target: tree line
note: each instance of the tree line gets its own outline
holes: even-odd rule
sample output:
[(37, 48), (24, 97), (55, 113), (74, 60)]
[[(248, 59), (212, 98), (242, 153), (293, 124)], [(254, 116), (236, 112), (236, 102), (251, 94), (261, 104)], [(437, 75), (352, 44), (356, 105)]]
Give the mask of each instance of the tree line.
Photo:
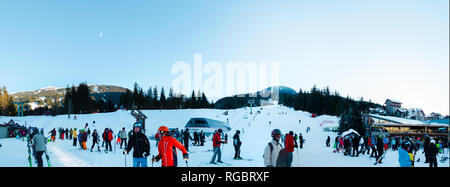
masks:
[(12, 116), (17, 115), (17, 110), (13, 103), (14, 103), (13, 98), (9, 95), (7, 90), (5, 86), (4, 85), (1, 89), (0, 87), (0, 115), (5, 116)]
[(175, 93), (171, 87), (167, 96), (163, 86), (160, 91), (156, 85), (154, 88), (150, 87), (146, 92), (136, 82), (133, 87), (133, 91), (128, 90), (121, 96), (120, 101), (120, 107), (127, 109), (132, 109), (134, 105), (139, 109), (186, 109), (209, 108), (213, 108), (213, 103), (210, 103), (204, 93), (192, 91), (192, 94), (188, 97), (182, 94)]

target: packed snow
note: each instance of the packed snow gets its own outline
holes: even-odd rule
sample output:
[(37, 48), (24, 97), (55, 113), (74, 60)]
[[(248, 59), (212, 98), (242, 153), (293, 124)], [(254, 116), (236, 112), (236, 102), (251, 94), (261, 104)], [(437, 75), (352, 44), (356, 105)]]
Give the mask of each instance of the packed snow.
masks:
[[(228, 111), (228, 115), (223, 115), (227, 110), (205, 109), (159, 110), (147, 110), (142, 112), (149, 117), (146, 121), (147, 131), (146, 135), (151, 138), (156, 132), (158, 127), (163, 125), (173, 128), (183, 129), (190, 118), (198, 117), (209, 118), (226, 122), (229, 119), (229, 126), (233, 129), (228, 134), (230, 143), (236, 130), (241, 130), (241, 155), (245, 160), (233, 160), (234, 150), (232, 143), (223, 145), (222, 160), (227, 164), (217, 165), (208, 164), (212, 156), (212, 146), (211, 137), (207, 137), (205, 147), (189, 145), (189, 167), (264, 167), (263, 160), (263, 152), (265, 147), (271, 140), (271, 131), (277, 127), (285, 134), (292, 130), (295, 134), (302, 133), (305, 140), (303, 149), (295, 150), (293, 163), (293, 167), (398, 167), (398, 152), (388, 151), (382, 164), (374, 165), (375, 159), (366, 154), (355, 157), (344, 156), (343, 153), (334, 153), (332, 147), (325, 147), (327, 136), (331, 136), (332, 145), (337, 134), (333, 132), (324, 132), (324, 128), (338, 125), (339, 117), (325, 115), (312, 118), (310, 113), (298, 111), (285, 107), (276, 105), (277, 106), (253, 107), (253, 114), (250, 114), (250, 108), (245, 108)], [(128, 132), (136, 120), (130, 115), (130, 111), (119, 111), (111, 113), (76, 115), (78, 120), (68, 119), (67, 115), (55, 116), (0, 117), (0, 123), (7, 122), (11, 119), (22, 125), (44, 128), (46, 134), (54, 128), (58, 129), (58, 127), (83, 129), (88, 122), (90, 130), (97, 129), (100, 135), (105, 128), (111, 128), (116, 135), (124, 126)], [(47, 144), (48, 153), (53, 167), (124, 167), (126, 162), (128, 167), (132, 167), (132, 152), (128, 156), (123, 155), (119, 145), (112, 145), (116, 148), (116, 152), (96, 152), (97, 147), (91, 152), (92, 139), (88, 139), (87, 146), (89, 150), (81, 150), (79, 146), (73, 148), (71, 140), (63, 140), (57, 139), (56, 142), (51, 142)], [(26, 142), (15, 138), (0, 139), (0, 167), (28, 167), (28, 156)], [(428, 164), (422, 163), (425, 159), (422, 151), (418, 151), (416, 158), (421, 158), (421, 162), (416, 163), (416, 167), (428, 167)], [(156, 142), (150, 138), (151, 148), (151, 155), (157, 155)], [(182, 153), (178, 151), (178, 167), (187, 167), (182, 158)], [(438, 166), (443, 167), (449, 167), (449, 160), (444, 163), (439, 162), (441, 155), (448, 155), (448, 149), (445, 153), (438, 156)], [(153, 163), (154, 167), (160, 167), (161, 163)], [(150, 155), (148, 167), (152, 166)], [(311, 127), (309, 133), (306, 132), (307, 127)]]

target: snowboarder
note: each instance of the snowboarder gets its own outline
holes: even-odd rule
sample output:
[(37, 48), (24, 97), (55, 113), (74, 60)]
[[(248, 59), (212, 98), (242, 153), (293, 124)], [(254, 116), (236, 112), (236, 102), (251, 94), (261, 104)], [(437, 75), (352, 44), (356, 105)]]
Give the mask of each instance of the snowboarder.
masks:
[(150, 144), (148, 139), (146, 135), (141, 132), (141, 125), (140, 123), (136, 123), (132, 126), (134, 127), (134, 132), (129, 138), (128, 146), (126, 148), (123, 152), (123, 154), (128, 154), (133, 148), (133, 167), (147, 167), (147, 158), (150, 154)]
[(218, 157), (217, 162), (218, 163), (224, 163), (221, 160), (221, 150), (220, 148), (221, 144), (225, 143), (226, 145), (227, 141), (222, 141), (221, 139), (222, 129), (219, 129), (214, 135), (212, 140), (213, 142), (213, 153), (214, 151), (212, 158), (210, 162), (212, 164), (216, 164), (215, 159), (216, 161), (216, 156)]
[(127, 146), (127, 132), (125, 131), (125, 127), (123, 127), (121, 132), (120, 133), (119, 137), (121, 141), (120, 145), (120, 149), (122, 149), (122, 146), (124, 142), (125, 144), (125, 149)]
[(425, 151), (426, 154), (429, 162), (429, 167), (438, 167), (437, 160), (436, 156), (438, 152), (437, 146), (435, 144), (435, 140), (433, 139), (431, 139), (429, 144), (428, 145), (426, 150)]
[(36, 155), (35, 157), (38, 163), (38, 167), (43, 167), (43, 161), (42, 156), (46, 151), (47, 138), (44, 137), (43, 132), (44, 134), (44, 129), (41, 129), (41, 132), (35, 135), (32, 140), (32, 147), (33, 145), (36, 151)]
[(265, 147), (264, 154), (264, 166), (267, 167), (275, 167), (277, 163), (278, 156), (280, 152), (283, 148), (281, 144), (280, 145), (281, 131), (278, 129), (274, 129), (271, 134), (272, 138), (272, 141), (268, 143), (269, 144)]
[(152, 161), (153, 162), (157, 162), (162, 159), (161, 165), (162, 163), (162, 167), (176, 167), (178, 166), (177, 157), (177, 147), (181, 152), (182, 150), (184, 160), (187, 162), (188, 156), (187, 150), (185, 148), (180, 142), (173, 137), (171, 135), (168, 128), (166, 126), (163, 126), (159, 127), (158, 132), (162, 136), (161, 140), (158, 145), (158, 149), (159, 153), (158, 154)]
[(234, 160), (242, 160), (241, 156), (240, 155), (240, 148), (242, 144), (242, 142), (240, 140), (240, 132), (241, 131), (237, 130), (235, 135), (233, 137), (233, 144), (235, 149), (235, 153)]

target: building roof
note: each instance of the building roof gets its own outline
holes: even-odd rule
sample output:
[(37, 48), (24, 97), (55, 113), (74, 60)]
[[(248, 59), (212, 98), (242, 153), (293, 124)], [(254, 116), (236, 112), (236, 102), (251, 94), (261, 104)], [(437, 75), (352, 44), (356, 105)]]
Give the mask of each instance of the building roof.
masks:
[(389, 102), (387, 101), (392, 101), (390, 102), (395, 103), (401, 104), (403, 103), (397, 100), (389, 99), (387, 99), (385, 103)]
[(344, 137), (353, 133), (359, 136), (360, 136), (358, 132), (352, 129), (349, 129), (349, 130), (342, 133), (342, 134), (340, 135)]

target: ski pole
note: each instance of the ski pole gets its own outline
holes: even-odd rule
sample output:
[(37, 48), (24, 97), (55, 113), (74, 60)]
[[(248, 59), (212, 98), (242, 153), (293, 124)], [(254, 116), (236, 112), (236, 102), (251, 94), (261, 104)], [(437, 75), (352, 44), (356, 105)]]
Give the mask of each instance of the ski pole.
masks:
[(125, 156), (125, 167), (127, 167), (127, 163), (126, 154), (124, 154)]
[(189, 161), (185, 160), (186, 164), (186, 167), (189, 167), (188, 162)]
[(152, 166), (153, 168), (154, 158), (154, 154), (152, 157)]

